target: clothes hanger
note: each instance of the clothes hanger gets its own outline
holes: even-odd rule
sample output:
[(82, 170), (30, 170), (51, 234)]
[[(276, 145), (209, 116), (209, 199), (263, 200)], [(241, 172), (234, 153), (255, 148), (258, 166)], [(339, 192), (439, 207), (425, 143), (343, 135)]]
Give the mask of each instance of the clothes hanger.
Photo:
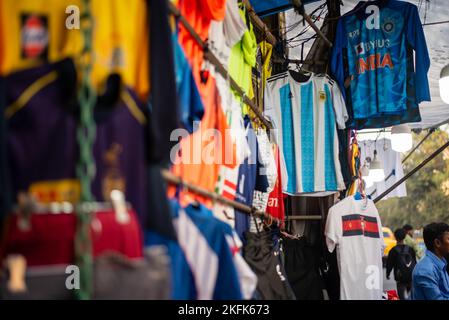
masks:
[(250, 215), (253, 219), (253, 223), (254, 222), (257, 233), (258, 234), (260, 234), (259, 223), (256, 218), (255, 213), (255, 208), (253, 207), (252, 206)]
[(300, 239), (299, 235), (293, 235), (289, 233), (284, 230), (281, 230), (281, 234), (285, 236), (287, 238), (294, 240), (298, 240)]

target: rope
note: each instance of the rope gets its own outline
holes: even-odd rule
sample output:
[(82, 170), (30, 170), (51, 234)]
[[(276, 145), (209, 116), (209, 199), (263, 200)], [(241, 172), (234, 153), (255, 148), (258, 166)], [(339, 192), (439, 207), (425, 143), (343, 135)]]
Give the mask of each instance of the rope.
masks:
[(95, 164), (93, 156), (93, 146), (96, 132), (96, 128), (93, 115), (93, 111), (96, 101), (96, 93), (90, 82), (90, 76), (92, 69), (92, 41), (93, 21), (90, 9), (90, 0), (83, 0), (83, 10), (81, 16), (81, 31), (83, 39), (83, 47), (81, 55), (80, 68), (82, 78), (78, 94), (78, 99), (80, 106), (80, 116), (79, 125), (77, 131), (77, 139), (79, 146), (79, 159), (76, 170), (77, 176), (80, 182), (81, 189), (80, 200), (77, 206), (77, 227), (75, 239), (75, 257), (77, 265), (80, 270), (80, 290), (75, 291), (77, 298), (84, 300), (90, 298), (92, 291), (93, 261), (92, 256), (92, 245), (90, 235), (91, 212), (95, 209), (91, 205), (94, 200), (91, 190), (91, 184), (95, 176)]

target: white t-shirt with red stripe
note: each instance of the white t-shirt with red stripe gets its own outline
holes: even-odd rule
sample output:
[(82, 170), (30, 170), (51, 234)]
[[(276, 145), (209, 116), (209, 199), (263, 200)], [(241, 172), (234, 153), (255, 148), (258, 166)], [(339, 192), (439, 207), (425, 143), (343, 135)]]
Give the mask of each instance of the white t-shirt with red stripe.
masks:
[(326, 223), (325, 232), (327, 245), (330, 252), (337, 248), (337, 257), (340, 274), (340, 300), (381, 300), (383, 289), (383, 272), (382, 257), (384, 244), (381, 221), (377, 209), (372, 200), (356, 200), (354, 196), (350, 196), (339, 202), (330, 208)]

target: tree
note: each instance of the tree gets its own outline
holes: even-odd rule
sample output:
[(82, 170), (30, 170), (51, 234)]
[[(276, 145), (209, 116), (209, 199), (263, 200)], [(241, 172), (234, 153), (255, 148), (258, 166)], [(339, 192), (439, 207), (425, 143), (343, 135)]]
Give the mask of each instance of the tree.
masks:
[[(407, 223), (412, 224), (415, 228), (419, 228), (429, 223), (438, 221), (449, 222), (449, 147), (444, 152), (439, 155), (430, 162), (406, 181), (407, 197), (401, 198), (392, 198), (380, 201), (377, 205), (382, 220), (382, 224), (393, 229), (400, 227)], [(432, 134), (408, 160), (404, 164), (404, 173), (408, 172), (428, 157), (434, 151), (448, 141), (449, 137), (448, 133), (444, 131), (438, 130)], [(414, 134), (414, 140), (416, 143), (424, 137), (425, 133)]]

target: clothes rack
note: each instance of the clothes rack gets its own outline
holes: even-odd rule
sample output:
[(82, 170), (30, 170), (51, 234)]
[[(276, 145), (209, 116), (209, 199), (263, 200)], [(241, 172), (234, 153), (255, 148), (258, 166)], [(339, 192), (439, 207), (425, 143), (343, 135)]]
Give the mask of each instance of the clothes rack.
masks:
[(317, 60), (313, 60), (307, 59), (303, 60), (299, 59), (292, 59), (278, 58), (274, 58), (273, 61), (275, 63), (286, 63), (303, 64), (307, 64), (307, 65), (311, 64), (319, 66), (323, 65), (327, 65), (325, 61)]
[(324, 34), (315, 24), (312, 20), (311, 18), (304, 10), (303, 4), (301, 0), (292, 0), (293, 5), (303, 17), (306, 21), (318, 35), (318, 36), (322, 38), (326, 44), (330, 47), (332, 47), (332, 43)]
[(286, 221), (301, 220), (322, 220), (322, 216), (320, 215), (290, 215), (285, 218)]
[(216, 56), (209, 50), (206, 43), (202, 40), (198, 34), (185, 18), (182, 15), (177, 7), (170, 1), (168, 1), (169, 9), (171, 13), (180, 21), (199, 45), (204, 52), (204, 56), (209, 62), (215, 66), (217, 71), (226, 79), (229, 79), (231, 87), (242, 97), (243, 102), (249, 106), (259, 119), (260, 119), (267, 129), (272, 129), (271, 123), (264, 117), (259, 109), (256, 105), (252, 100), (248, 98), (240, 86), (229, 76), (228, 72), (224, 66), (220, 62)]
[(243, 2), (246, 8), (250, 18), (253, 24), (257, 29), (261, 31), (267, 41), (274, 46), (276, 45), (277, 41), (276, 37), (271, 33), (269, 29), (263, 21), (261, 20), (252, 7), (249, 1), (250, 0), (243, 0)]
[(189, 183), (185, 182), (179, 177), (171, 173), (169, 170), (163, 169), (161, 173), (164, 179), (168, 182), (174, 185), (181, 186), (201, 196), (209, 198), (215, 201), (232, 207), (240, 211), (250, 215), (254, 215), (266, 220), (271, 221), (279, 226), (282, 226), (282, 221), (279, 219), (273, 217), (265, 212), (257, 210), (249, 206), (243, 204), (236, 201), (230, 200), (219, 195), (213, 192), (208, 191), (202, 188)]
[[(15, 214), (22, 214), (25, 212), (29, 212), (33, 214), (49, 214), (47, 213), (56, 214), (72, 214), (76, 212), (76, 205), (69, 202), (50, 202), (52, 203), (45, 204), (39, 203), (34, 206), (30, 207), (17, 205), (12, 208), (12, 212)], [(89, 208), (88, 212), (94, 213), (100, 211), (109, 211), (115, 209), (111, 202), (97, 202), (89, 202), (85, 205), (90, 207)], [(127, 202), (125, 204), (127, 210), (131, 210), (132, 206), (131, 203)]]

